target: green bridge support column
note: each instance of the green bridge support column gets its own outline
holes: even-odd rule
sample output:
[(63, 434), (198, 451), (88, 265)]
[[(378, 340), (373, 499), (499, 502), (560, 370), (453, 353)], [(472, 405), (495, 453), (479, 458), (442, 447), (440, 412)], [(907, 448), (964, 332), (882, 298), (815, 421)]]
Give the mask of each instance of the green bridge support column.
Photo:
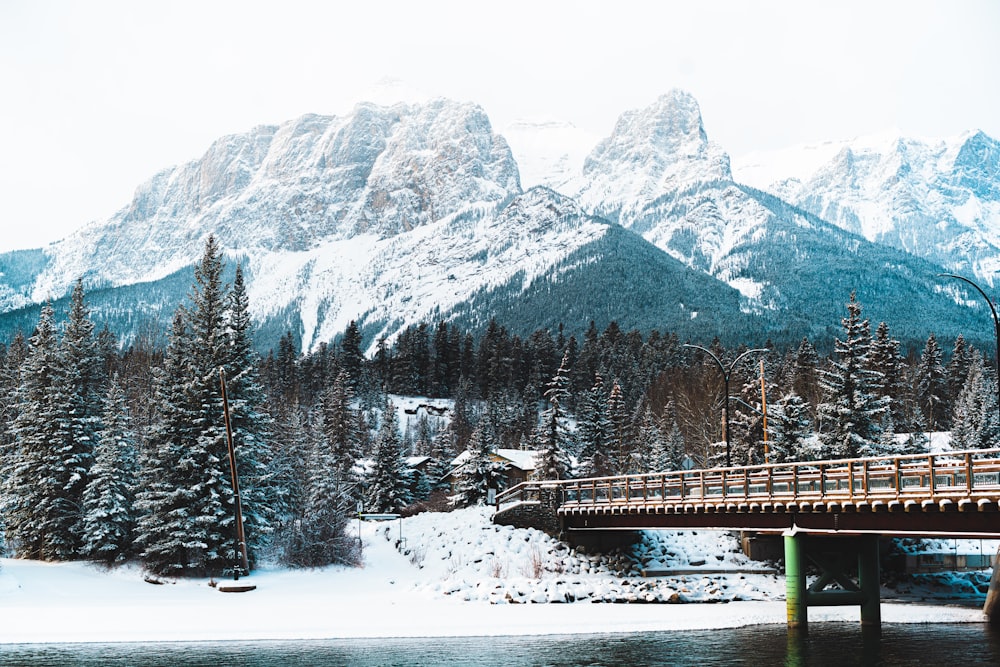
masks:
[(861, 624), (868, 626), (880, 626), (881, 622), (880, 607), (880, 575), (878, 535), (867, 535), (860, 539), (858, 546), (858, 583), (862, 593), (861, 612)]
[(802, 541), (803, 537), (785, 533), (784, 538), (786, 588), (786, 601), (787, 623), (789, 627), (806, 629), (808, 622), (806, 595), (806, 581), (804, 552)]
[[(880, 627), (880, 579), (878, 535), (867, 535), (850, 537), (809, 535), (802, 533), (786, 533), (784, 537), (787, 623), (790, 628), (808, 629), (808, 607), (856, 605), (860, 606), (862, 626)], [(819, 575), (811, 586), (807, 585), (806, 568), (810, 562), (819, 570)], [(855, 562), (857, 566), (857, 582), (849, 575)]]

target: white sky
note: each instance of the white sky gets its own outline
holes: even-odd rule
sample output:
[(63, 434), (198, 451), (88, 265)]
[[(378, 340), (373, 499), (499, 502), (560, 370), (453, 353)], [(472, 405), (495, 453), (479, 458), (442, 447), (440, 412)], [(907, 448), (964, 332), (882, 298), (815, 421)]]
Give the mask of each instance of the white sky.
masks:
[(623, 110), (644, 107), (674, 86), (690, 91), (700, 103), (708, 136), (734, 156), (801, 143), (860, 136), (895, 128), (909, 136), (948, 137), (976, 127), (1000, 139), (1000, 1), (806, 2), (507, 0), (490, 4), (470, 1), (368, 0), (362, 2), (129, 0), (109, 1), (0, 0), (0, 250), (41, 246), (128, 204), (136, 186), (161, 169), (200, 157), (214, 139), (262, 124), (276, 124), (306, 113), (344, 114), (379, 80), (396, 77), (415, 89), (483, 105), (498, 132), (519, 118), (566, 120), (604, 137)]

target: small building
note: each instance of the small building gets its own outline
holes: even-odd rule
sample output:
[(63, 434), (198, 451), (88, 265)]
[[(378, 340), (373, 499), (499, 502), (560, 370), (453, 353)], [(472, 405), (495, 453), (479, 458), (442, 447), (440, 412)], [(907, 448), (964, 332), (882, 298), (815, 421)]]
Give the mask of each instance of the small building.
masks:
[[(497, 449), (492, 455), (493, 460), (507, 464), (504, 473), (505, 488), (510, 488), (523, 482), (535, 479), (536, 461), (541, 452), (534, 450), (506, 449)], [(472, 455), (467, 449), (452, 460), (451, 471), (443, 478), (449, 483), (452, 493), (456, 492), (459, 472)]]

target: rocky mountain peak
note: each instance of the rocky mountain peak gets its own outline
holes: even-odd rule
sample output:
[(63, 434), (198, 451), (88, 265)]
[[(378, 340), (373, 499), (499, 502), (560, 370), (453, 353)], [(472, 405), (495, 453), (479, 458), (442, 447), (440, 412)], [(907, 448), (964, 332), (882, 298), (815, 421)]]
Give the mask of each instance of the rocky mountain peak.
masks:
[(658, 99), (646, 109), (626, 111), (619, 119), (611, 135), (599, 143), (584, 163), (584, 175), (591, 177), (625, 166), (642, 170), (649, 180), (658, 181), (668, 175), (675, 176), (682, 172), (689, 176), (700, 170), (704, 178), (719, 180), (731, 179), (728, 156), (708, 141), (697, 101), (687, 92), (674, 90)]

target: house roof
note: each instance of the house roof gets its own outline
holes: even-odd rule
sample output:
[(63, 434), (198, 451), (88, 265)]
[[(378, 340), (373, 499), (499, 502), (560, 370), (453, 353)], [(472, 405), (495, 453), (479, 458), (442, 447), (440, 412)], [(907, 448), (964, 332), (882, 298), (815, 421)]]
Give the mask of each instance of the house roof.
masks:
[[(536, 450), (525, 450), (500, 448), (502, 449), (495, 450), (494, 454), (510, 463), (513, 466), (523, 471), (533, 471), (536, 466), (536, 461), (540, 452)], [(471, 452), (467, 450), (457, 456), (452, 463), (453, 468), (461, 467), (471, 456)]]

